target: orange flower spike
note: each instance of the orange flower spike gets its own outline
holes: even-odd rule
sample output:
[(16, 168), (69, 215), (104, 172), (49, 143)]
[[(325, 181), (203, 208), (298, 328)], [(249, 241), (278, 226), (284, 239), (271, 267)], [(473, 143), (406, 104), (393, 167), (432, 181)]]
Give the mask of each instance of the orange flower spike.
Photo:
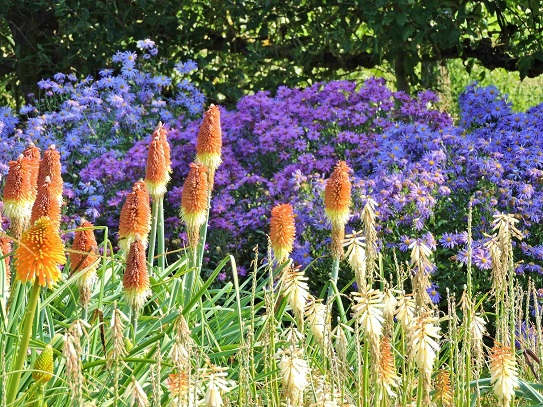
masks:
[[(12, 249), (11, 239), (3, 232), (0, 232), (0, 245), (1, 255), (3, 256), (11, 253)], [(4, 258), (5, 278), (5, 286), (9, 292), (11, 280), (10, 259), (9, 256)]]
[(73, 250), (70, 254), (70, 275), (82, 270), (86, 270), (84, 274), (80, 277), (79, 285), (84, 285), (95, 273), (97, 266), (97, 262), (99, 258), (98, 253), (98, 246), (93, 229), (93, 224), (85, 220), (83, 220), (80, 225), (80, 229), (76, 229), (74, 239), (71, 249)]
[(60, 203), (62, 202), (63, 182), (61, 174), (61, 169), (60, 154), (55, 145), (51, 145), (44, 153), (39, 165), (38, 178), (37, 182), (38, 188), (45, 183), (46, 178), (48, 175), (50, 179), (53, 196), (56, 196)]
[(208, 192), (207, 169), (202, 163), (191, 163), (189, 173), (183, 186), (181, 212), (181, 216), (187, 226), (187, 232), (189, 239), (189, 243), (190, 247), (195, 248), (198, 242), (199, 236), (199, 229), (206, 221), (208, 202)]
[(58, 229), (48, 217), (42, 217), (35, 222), (29, 229), (24, 232), (15, 253), (15, 260), (16, 278), (24, 283), (29, 282), (33, 283), (37, 279), (40, 286), (48, 286), (49, 288), (61, 278), (61, 273), (57, 265), (66, 263), (66, 258), (64, 252), (64, 247), (59, 234)]
[(295, 226), (293, 210), (292, 206), (289, 204), (282, 204), (274, 207), (271, 212), (270, 227), (270, 232), (271, 246), (279, 265), (288, 259), (288, 257), (292, 250), (295, 237)]
[(40, 149), (31, 142), (28, 147), (23, 151), (23, 155), (25, 159), (27, 159), (31, 167), (31, 184), (34, 190), (34, 198), (37, 193), (38, 180), (38, 176), (41, 157)]
[(61, 215), (61, 210), (59, 198), (55, 194), (54, 186), (49, 177), (47, 176), (44, 183), (39, 186), (37, 196), (32, 209), (30, 222), (31, 224), (40, 218), (44, 216), (48, 217), (54, 225), (58, 228), (60, 227)]
[(70, 253), (70, 276), (80, 271), (85, 271), (79, 277), (77, 283), (79, 287), (79, 301), (83, 308), (87, 309), (90, 301), (92, 285), (95, 279), (99, 259), (98, 252), (98, 245), (94, 233), (92, 223), (82, 219), (80, 229), (76, 230)]
[(222, 132), (220, 124), (220, 111), (218, 106), (212, 104), (204, 114), (203, 121), (198, 132), (196, 148), (196, 159), (203, 164), (212, 172), (216, 170), (222, 162), (221, 158), (222, 144)]
[(167, 135), (168, 131), (163, 126), (161, 122), (160, 122), (157, 128), (153, 134), (153, 137), (158, 136), (163, 148), (164, 154), (165, 159), (168, 170), (168, 172), (171, 172), (171, 152), (170, 145), (167, 139)]
[(343, 245), (345, 225), (349, 218), (349, 209), (351, 202), (351, 185), (348, 173), (350, 169), (347, 165), (345, 161), (339, 161), (336, 165), (333, 172), (327, 182), (325, 188), (324, 200), (325, 212), (332, 225), (332, 241), (331, 246), (333, 258), (341, 258), (343, 254)]
[(151, 142), (149, 147), (146, 170), (145, 183), (150, 195), (153, 199), (158, 199), (164, 196), (167, 190), (166, 186), (170, 179), (169, 168), (166, 159), (164, 148), (164, 144), (160, 142), (160, 137), (156, 134)]
[(32, 206), (36, 197), (35, 190), (31, 182), (31, 173), (32, 169), (28, 161), (21, 155), (16, 161), (10, 161), (8, 164), (9, 167), (4, 188), (4, 214), (10, 219), (12, 231), (16, 238), (20, 238), (21, 234), (28, 226), (32, 211)]
[(351, 185), (349, 178), (348, 171), (350, 170), (345, 161), (339, 161), (336, 165), (332, 174), (326, 183), (324, 199), (325, 211), (332, 224), (339, 225), (345, 225), (349, 218), (349, 208), (351, 201)]
[(149, 201), (149, 196), (144, 181), (140, 180), (133, 185), (132, 192), (127, 195), (126, 200), (121, 210), (119, 228), (120, 246), (128, 251), (130, 247), (131, 243), (135, 241), (138, 235), (145, 247), (147, 245), (147, 241), (151, 226), (151, 213)]
[(123, 279), (123, 285), (126, 299), (130, 306), (138, 310), (143, 306), (150, 293), (150, 284), (146, 260), (145, 247), (143, 243), (140, 239), (136, 239), (130, 246), (130, 249), (127, 258), (126, 267)]

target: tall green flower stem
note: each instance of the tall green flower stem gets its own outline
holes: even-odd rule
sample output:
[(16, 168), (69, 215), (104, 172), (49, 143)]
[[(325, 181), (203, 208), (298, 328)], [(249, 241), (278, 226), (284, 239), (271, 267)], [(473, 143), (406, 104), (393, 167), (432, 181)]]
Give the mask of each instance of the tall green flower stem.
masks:
[(426, 379), (422, 377), (420, 377), (421, 376), (421, 372), (419, 370), (419, 378), (418, 382), (417, 391), (417, 397), (416, 406), (419, 407), (423, 407), (423, 404), (425, 404), (425, 401), (423, 400), (424, 392), (424, 388), (425, 384), (424, 383)]
[(364, 393), (363, 406), (367, 407), (370, 405), (369, 382), (370, 369), (369, 366), (369, 346), (371, 346), (367, 338), (365, 338), (364, 343), (364, 350), (363, 356), (364, 360), (363, 371), (363, 395)]
[(34, 317), (38, 302), (40, 291), (40, 286), (38, 280), (36, 279), (30, 293), (30, 295), (23, 321), (23, 325), (21, 339), (16, 357), (12, 366), (11, 373), (7, 387), (7, 396), (6, 400), (8, 406), (14, 404), (19, 388), (20, 381), (23, 370), (24, 364), (27, 354), (29, 344), (32, 333), (32, 328)]
[(131, 307), (131, 316), (132, 336), (132, 343), (134, 344), (138, 343), (136, 341), (136, 334), (138, 326), (138, 318), (139, 310), (135, 307)]
[(206, 240), (210, 209), (211, 194), (211, 190), (209, 190), (208, 195), (207, 212), (205, 222), (200, 226), (199, 235), (199, 239), (197, 247), (190, 250), (189, 257), (189, 272), (185, 275), (183, 292), (185, 305), (190, 301), (191, 295), (194, 289), (195, 282), (198, 278), (194, 275), (200, 276), (201, 271)]
[(331, 274), (331, 284), (329, 288), (328, 295), (328, 296), (329, 301), (330, 299), (334, 294), (334, 286), (337, 286), (338, 276), (339, 272), (339, 268), (340, 258), (335, 256), (333, 259), (332, 269)]
[(472, 311), (473, 311), (471, 303), (472, 299), (472, 224), (473, 212), (472, 201), (470, 200), (468, 211), (468, 236), (467, 243), (468, 247), (467, 264), (467, 298), (469, 303), (466, 308), (466, 314), (464, 317), (466, 321), (464, 328), (464, 342), (462, 351), (464, 354), (464, 383), (460, 392), (465, 392), (465, 397), (462, 401), (467, 404), (471, 404), (471, 397), (470, 384), (472, 379), (471, 374), (471, 363), (472, 359), (471, 350), (471, 326), (473, 318)]
[(154, 259), (157, 233), (158, 216), (159, 208), (159, 200), (154, 199), (152, 203), (152, 218), (151, 229), (149, 239), (148, 254), (148, 258), (147, 262), (148, 262), (150, 268), (152, 268)]
[(158, 207), (159, 205), (158, 214), (157, 224), (158, 240), (158, 252), (159, 256), (158, 263), (162, 271), (165, 270), (166, 257), (165, 252), (165, 246), (164, 223), (164, 213), (163, 200), (163, 196), (161, 196), (158, 201)]

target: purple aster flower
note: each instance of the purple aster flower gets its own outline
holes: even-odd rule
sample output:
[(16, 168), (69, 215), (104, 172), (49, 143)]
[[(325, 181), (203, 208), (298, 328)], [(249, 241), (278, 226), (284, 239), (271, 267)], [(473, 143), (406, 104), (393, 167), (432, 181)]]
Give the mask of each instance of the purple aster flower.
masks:
[(400, 240), (399, 247), (400, 251), (405, 252), (406, 252), (409, 250), (409, 246), (415, 241), (415, 239), (405, 235), (401, 235), (403, 236), (400, 236)]
[(436, 283), (432, 283), (431, 286), (426, 289), (427, 292), (433, 304), (437, 304), (441, 301), (441, 296), (438, 291), (439, 287)]
[(147, 39), (137, 41), (136, 45), (139, 49), (146, 50), (150, 49), (155, 48), (155, 42), (147, 38)]
[(197, 69), (198, 67), (196, 63), (192, 60), (188, 60), (185, 62), (179, 62), (175, 64), (175, 69), (182, 74), (187, 74)]
[(295, 242), (295, 248), (291, 256), (295, 264), (299, 264), (304, 268), (308, 266), (313, 260), (313, 258), (311, 255), (311, 247), (309, 242), (305, 241), (303, 245), (301, 246)]
[(473, 249), (472, 256), (473, 264), (479, 268), (483, 270), (488, 270), (492, 268), (492, 262), (489, 251), (483, 247), (477, 247)]
[(101, 195), (90, 195), (87, 200), (87, 204), (92, 208), (99, 208), (103, 201), (103, 196)]
[(440, 239), (439, 238), (439, 243), (440, 243), (442, 247), (450, 249), (452, 249), (458, 245), (458, 244), (455, 238), (455, 235), (450, 233), (444, 233)]

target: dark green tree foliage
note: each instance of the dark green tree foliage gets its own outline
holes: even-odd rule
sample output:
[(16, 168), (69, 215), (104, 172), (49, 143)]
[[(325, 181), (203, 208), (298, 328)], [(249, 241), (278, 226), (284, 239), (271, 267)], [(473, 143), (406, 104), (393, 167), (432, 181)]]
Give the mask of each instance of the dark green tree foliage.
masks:
[(543, 56), (541, 31), (543, 10), (538, 0), (393, 0), (315, 0), (295, 1), (273, 0), (182, 0), (0, 0), (0, 78), (3, 87), (20, 100), (26, 93), (36, 90), (36, 82), (57, 72), (75, 71), (79, 75), (95, 74), (115, 51), (134, 47), (135, 40), (152, 38), (170, 61), (192, 59), (197, 61), (201, 69), (198, 74), (205, 92), (213, 98), (226, 99), (223, 103), (233, 103), (242, 93), (263, 89), (272, 89), (282, 84), (294, 86), (321, 80), (338, 78), (362, 68), (370, 68), (384, 63), (394, 68), (399, 89), (409, 90), (412, 86), (427, 86), (432, 83), (427, 77), (438, 64), (450, 58), (463, 58), (468, 68), (475, 62), (491, 69), (501, 67), (511, 71), (518, 70), (522, 77), (543, 74)]

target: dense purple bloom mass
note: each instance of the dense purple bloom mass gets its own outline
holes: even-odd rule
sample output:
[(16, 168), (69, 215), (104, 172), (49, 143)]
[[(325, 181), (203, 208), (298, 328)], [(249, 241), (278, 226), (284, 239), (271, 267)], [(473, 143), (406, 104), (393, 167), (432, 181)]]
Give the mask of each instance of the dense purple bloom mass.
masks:
[[(539, 224), (543, 216), (543, 104), (522, 113), (512, 112), (510, 102), (493, 87), (468, 86), (459, 99), (461, 121), (455, 126), (450, 116), (436, 107), (437, 96), (428, 90), (414, 97), (388, 89), (383, 79), (372, 78), (361, 84), (348, 81), (317, 83), (304, 89), (278, 88), (275, 95), (265, 91), (241, 98), (234, 110), (220, 109), (223, 134), (223, 163), (216, 172), (210, 219), (210, 246), (247, 253), (257, 243), (264, 247), (271, 207), (279, 203), (290, 203), (295, 209), (297, 236), (292, 256), (296, 263), (306, 266), (328, 254), (329, 227), (323, 209), (324, 184), (337, 160), (345, 160), (352, 170), (353, 200), (349, 228), (360, 230), (362, 208), (370, 197), (377, 203), (379, 247), (397, 247), (402, 258), (407, 260), (411, 243), (420, 239), (433, 250), (467, 264), (467, 213), (470, 200), (477, 226), (472, 238), (471, 263), (482, 271), (493, 267), (489, 252), (484, 244), (492, 233), (492, 216), (497, 213), (513, 213), (519, 215), (526, 239), (515, 247), (526, 261), (516, 271), (542, 273), (543, 252)], [(198, 68), (194, 61), (172, 64), (173, 76), (149, 68), (158, 49), (152, 40), (138, 41), (139, 52), (120, 51), (113, 57), (116, 67), (100, 70), (100, 77), (80, 79), (60, 74), (38, 83), (45, 96), (22, 108), (20, 118), (8, 107), (0, 107), (0, 163), (16, 157), (26, 142), (32, 140), (42, 147), (56, 142), (64, 160), (64, 174), (70, 186), (65, 193), (70, 218), (84, 215), (115, 228), (118, 221), (118, 209), (131, 184), (144, 175), (150, 133), (161, 120), (169, 130), (173, 172), (168, 194), (168, 237), (176, 242), (185, 237), (177, 216), (183, 182), (195, 155), (195, 141), (201, 121), (204, 97), (186, 76)], [(44, 112), (43, 106), (57, 106)], [(165, 88), (172, 97), (162, 96)]]
[[(160, 120), (169, 126), (175, 123), (175, 118), (201, 113), (204, 107), (204, 97), (187, 78), (180, 78), (179, 72), (174, 74), (174, 63), (169, 67), (171, 77), (163, 72), (158, 72), (151, 59), (157, 54), (156, 44), (151, 40), (147, 39), (136, 43), (142, 54), (132, 51), (119, 51), (112, 57), (117, 66), (100, 70), (98, 79), (89, 77), (78, 80), (74, 75), (56, 74), (53, 78), (41, 80), (38, 84), (44, 95), (21, 109), (22, 122), (9, 107), (0, 107), (0, 163), (6, 163), (22, 152), (26, 143), (31, 141), (43, 149), (54, 143), (61, 153), (63, 164), (63, 175), (65, 182), (78, 187), (66, 188), (64, 196), (68, 199), (67, 214), (72, 217), (86, 216), (101, 222), (117, 224), (119, 200), (114, 200), (136, 180), (144, 175), (142, 158), (146, 155), (146, 147), (141, 146), (137, 162), (125, 173), (125, 167), (131, 165), (126, 157), (126, 151), (138, 140), (147, 139)], [(170, 84), (182, 81), (184, 85), (183, 89), (177, 90)], [(192, 70), (196, 69), (196, 65), (191, 60), (186, 64)], [(107, 202), (115, 204), (113, 213), (107, 206)], [(7, 173), (7, 165), (2, 165), (0, 172)], [(164, 95), (167, 88), (169, 96)]]

